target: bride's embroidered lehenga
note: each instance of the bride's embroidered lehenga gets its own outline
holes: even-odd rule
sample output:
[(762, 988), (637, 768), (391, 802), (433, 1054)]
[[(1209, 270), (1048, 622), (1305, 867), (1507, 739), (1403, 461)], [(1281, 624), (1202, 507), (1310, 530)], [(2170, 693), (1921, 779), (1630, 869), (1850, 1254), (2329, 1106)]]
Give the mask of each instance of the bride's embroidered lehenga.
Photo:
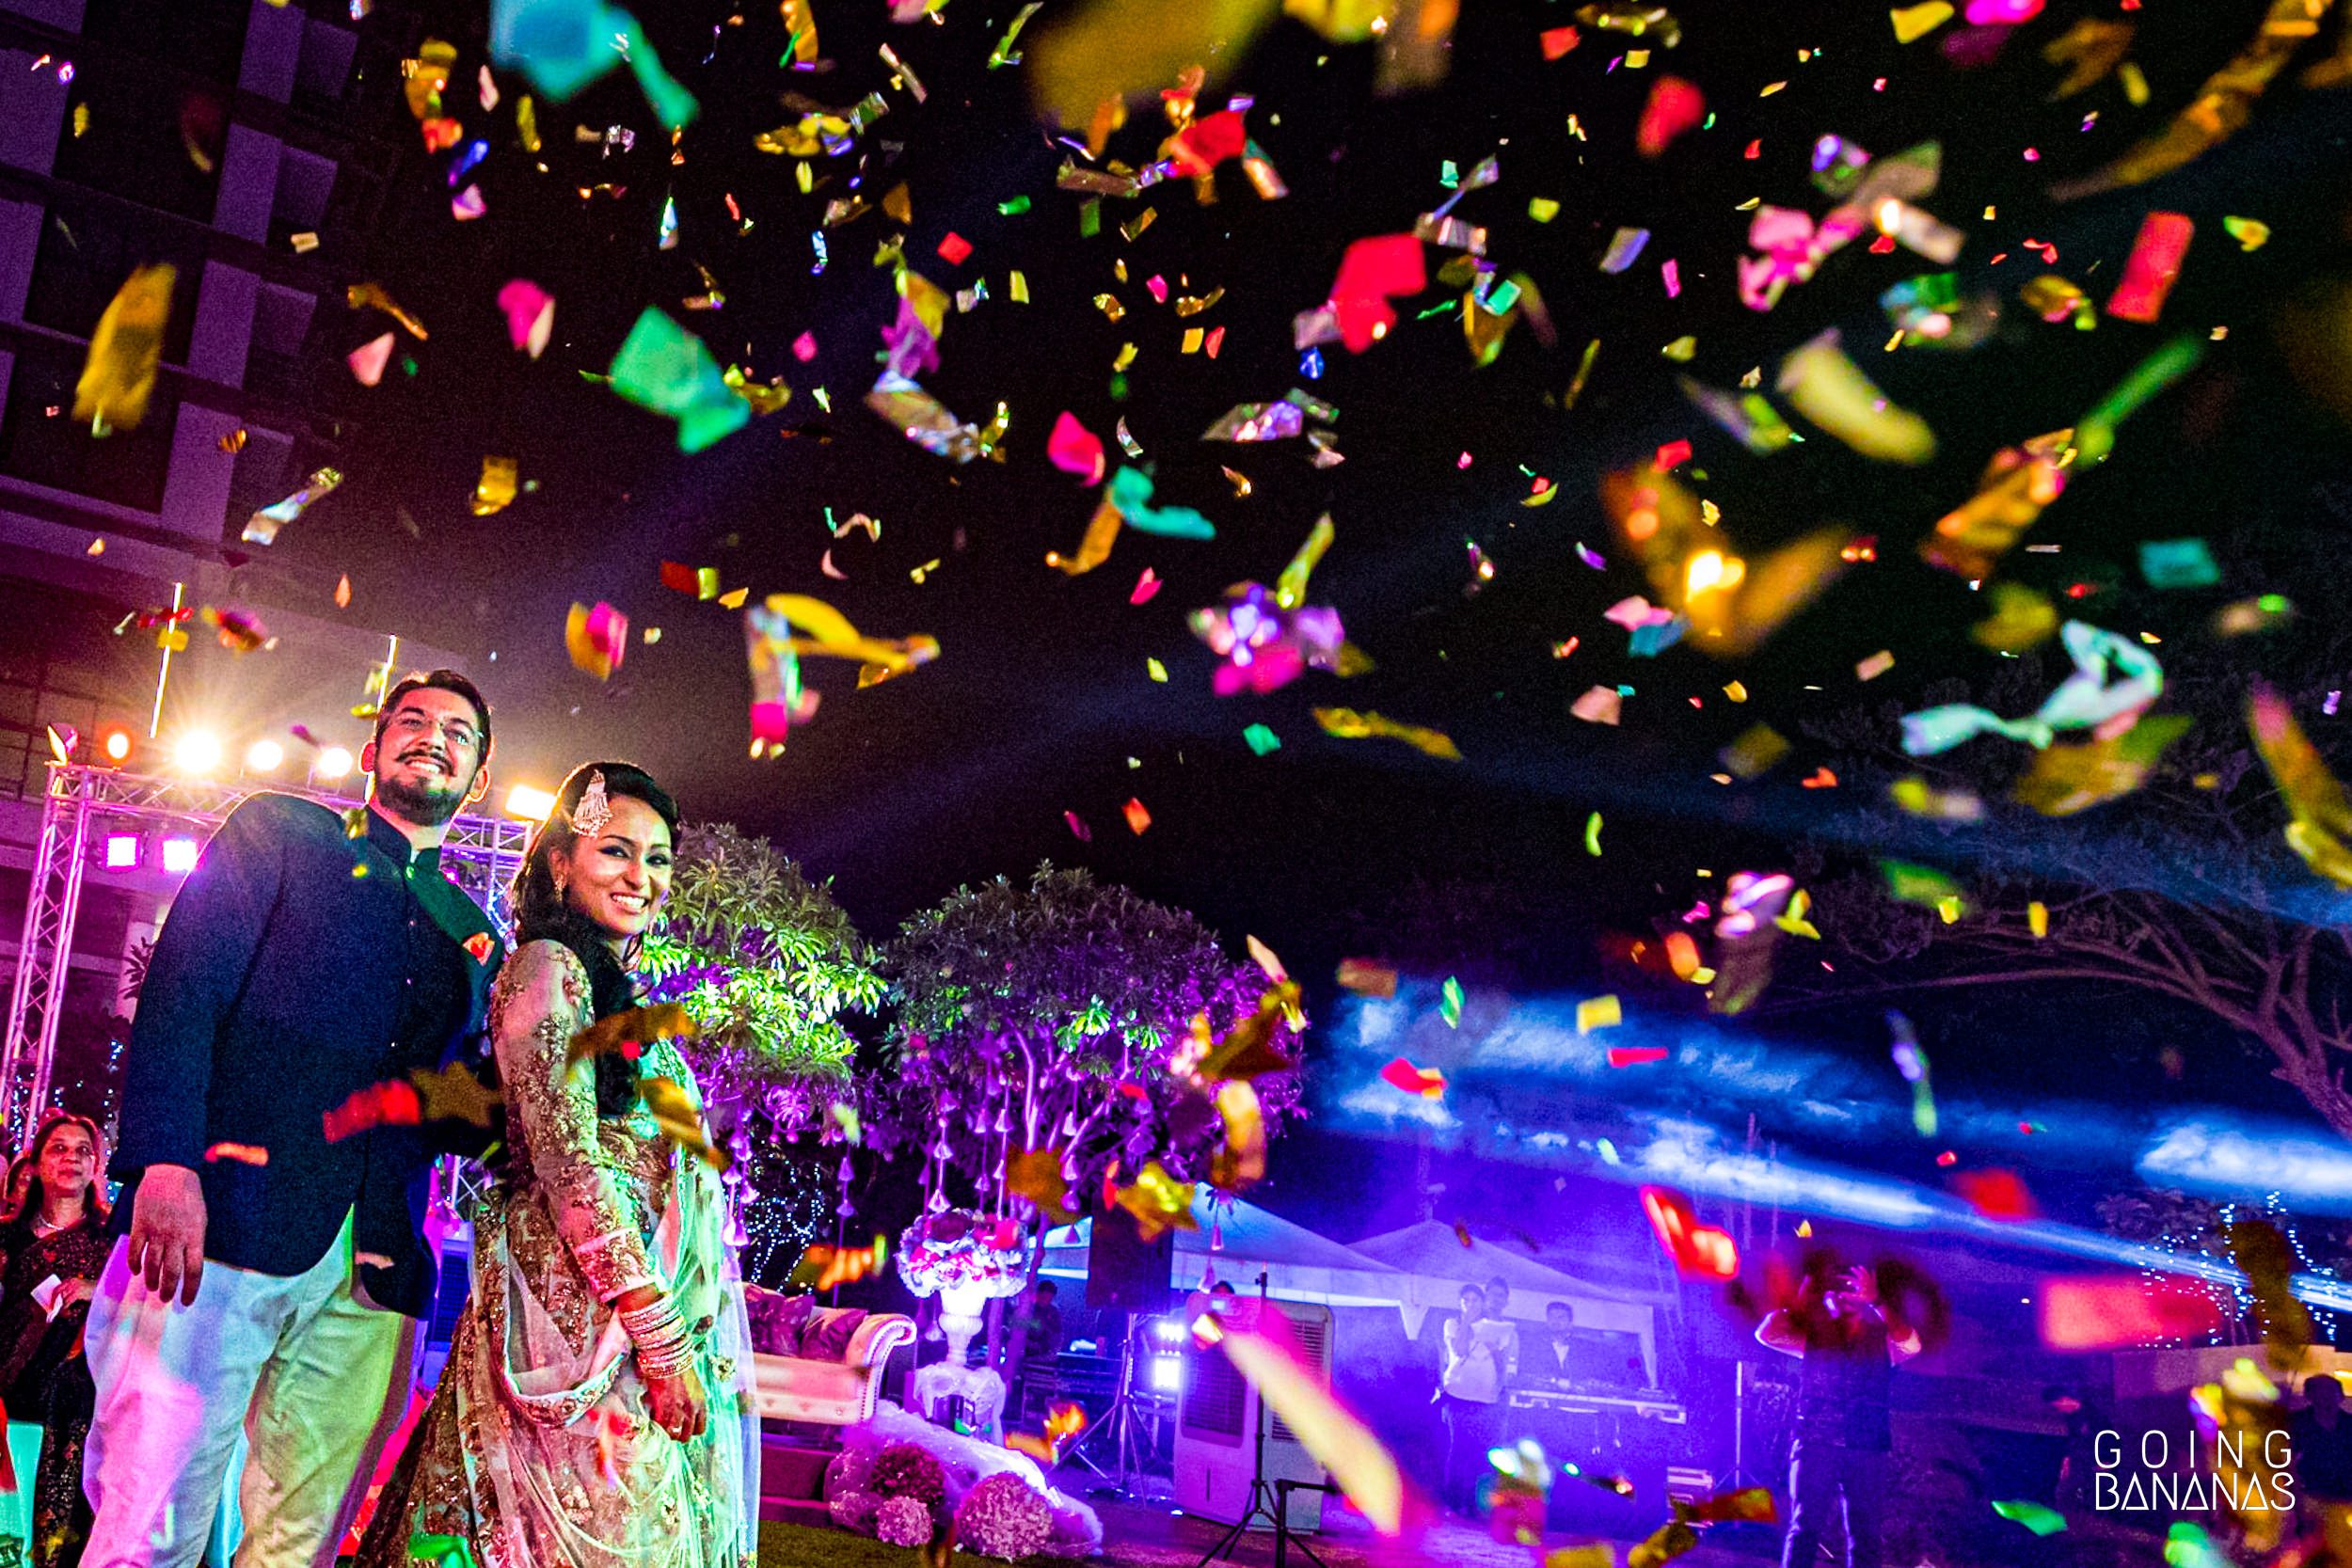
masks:
[[(558, 942), (533, 941), (510, 958), (493, 993), (490, 1021), (507, 1110), (508, 1152), (499, 1180), (475, 1214), (472, 1288), (435, 1395), (384, 1493), (357, 1560), (360, 1568), (408, 1568), (412, 1538), (460, 1537), (483, 1568), (736, 1568), (755, 1561), (757, 1441), (744, 1294), (725, 1234), (722, 1184), (707, 1165), (666, 1142), (642, 1107), (629, 1116), (598, 1117), (589, 1061), (564, 1068), (568, 1040), (590, 1022), (589, 981), (578, 957)], [(630, 1343), (609, 1303), (647, 1282), (669, 1290), (696, 1336), (696, 1365), (710, 1401), (707, 1432), (682, 1444), (651, 1422)], [(694, 1089), (688, 1065), (666, 1040), (647, 1046), (639, 1069)]]

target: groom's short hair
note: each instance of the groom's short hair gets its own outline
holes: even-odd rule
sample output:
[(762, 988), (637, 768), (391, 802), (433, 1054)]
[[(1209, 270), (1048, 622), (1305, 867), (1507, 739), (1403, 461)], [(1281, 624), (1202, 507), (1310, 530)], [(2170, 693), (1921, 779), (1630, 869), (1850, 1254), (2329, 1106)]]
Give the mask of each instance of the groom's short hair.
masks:
[(448, 690), (464, 698), (476, 711), (481, 745), (479, 763), (488, 760), (491, 743), (491, 713), (489, 705), (472, 682), (459, 672), (445, 668), (423, 672), (412, 672), (403, 676), (388, 692), (376, 714), (372, 740), (380, 746), (386, 724), (405, 696), (420, 689)]

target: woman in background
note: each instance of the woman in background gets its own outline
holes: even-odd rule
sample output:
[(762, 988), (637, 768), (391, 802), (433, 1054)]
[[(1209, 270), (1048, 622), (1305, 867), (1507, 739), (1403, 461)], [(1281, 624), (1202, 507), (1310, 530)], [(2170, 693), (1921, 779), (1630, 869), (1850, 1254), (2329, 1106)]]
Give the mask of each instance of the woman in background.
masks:
[(82, 1488), (83, 1449), (94, 1408), (94, 1387), (81, 1344), (89, 1300), (107, 1256), (106, 1210), (96, 1177), (102, 1166), (99, 1129), (87, 1118), (57, 1112), (40, 1125), (28, 1152), (31, 1173), (23, 1208), (0, 1231), (0, 1399), (12, 1421), (40, 1422), (44, 1430), (32, 1502), (31, 1550), (36, 1568), (70, 1568), (79, 1561), (91, 1514)]
[(8, 1165), (4, 1198), (0, 1198), (0, 1224), (13, 1221), (23, 1210), (33, 1165), (32, 1156), (28, 1153), (17, 1155)]

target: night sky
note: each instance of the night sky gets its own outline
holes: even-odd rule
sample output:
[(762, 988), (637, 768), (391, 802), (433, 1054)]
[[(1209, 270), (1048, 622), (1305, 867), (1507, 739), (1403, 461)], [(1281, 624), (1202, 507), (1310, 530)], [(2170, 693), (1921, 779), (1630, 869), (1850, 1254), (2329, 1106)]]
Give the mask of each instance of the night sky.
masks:
[[(1381, 952), (1521, 994), (1599, 990), (1596, 938), (1679, 910), (1696, 866), (1779, 865), (1802, 839), (1839, 839), (1846, 800), (1798, 785), (1822, 760), (1805, 726), (1858, 709), (1891, 723), (1955, 676), (1980, 696), (1997, 660), (1963, 636), (1985, 601), (1914, 551), (1998, 449), (2066, 425), (2171, 335), (2228, 327), (2197, 372), (2125, 426), (2113, 460), (2069, 489), (2004, 573), (2055, 593), (2086, 582), (2099, 624), (2193, 639), (2220, 602), (2276, 589), (2322, 624), (2337, 614), (2331, 539), (2352, 531), (2345, 430), (2281, 359), (2288, 302), (2348, 267), (2346, 97), (2279, 81), (2236, 138), (2156, 183), (2062, 204), (2047, 194), (2153, 130), (2256, 31), (2265, 8), (2249, 0), (2058, 0), (1961, 65), (1943, 47), (1963, 24), (1899, 45), (1883, 7), (1683, 5), (1680, 44), (1633, 68), (1625, 37), (1585, 25), (1577, 49), (1547, 62), (1537, 36), (1576, 20), (1566, 4), (1467, 5), (1440, 87), (1378, 98), (1372, 46), (1334, 44), (1286, 18), (1211, 80), (1204, 113), (1236, 92), (1291, 194), (1263, 202), (1228, 164), (1206, 208), (1181, 179), (1104, 207), (1102, 233), (1086, 239), (1024, 69), (987, 70), (1009, 0), (952, 0), (933, 24), (892, 25), (878, 0), (817, 0), (827, 71), (790, 72), (772, 6), (645, 5), (648, 37), (704, 109), (673, 153), (626, 71), (540, 115), (542, 160), (516, 145), (513, 72), (486, 115), (471, 87), (487, 42), (482, 8), (387, 5), (366, 24), (457, 44), (452, 112), (489, 141), (479, 221), (453, 221), (443, 156), (408, 137), (364, 272), (431, 327), (415, 370), (367, 389), (328, 361), (320, 402), (355, 419), (343, 489), (283, 531), (267, 562), (318, 595), (349, 574), (355, 618), (465, 654), (498, 706), (501, 780), (548, 784), (584, 757), (632, 757), (672, 784), (689, 813), (772, 835), (876, 935), (961, 881), (1070, 863), (1197, 911), (1235, 947), (1252, 931), (1319, 984), (1342, 955)], [(1833, 520), (1877, 538), (1877, 550), (1750, 658), (1720, 661), (1686, 645), (1641, 661), (1599, 612), (1646, 587), (1596, 502), (1597, 478), (1678, 438), (1750, 556)], [(1760, 314), (1733, 287), (1754, 198), (1820, 214), (1807, 158), (1826, 133), (1882, 155), (1940, 141), (1942, 183), (1918, 204), (1968, 233), (1957, 280), (1999, 301), (1998, 327), (1974, 350), (1887, 352), (1881, 292), (1936, 265), (1855, 243)], [(1915, 1007), (1960, 1082), (2115, 1100), (2192, 1097), (2301, 1114), (2214, 1024), (2080, 987)], [(1490, 231), (1489, 257), (1541, 287), (1560, 344), (1519, 324), (1494, 365), (1472, 365), (1454, 289), (1401, 300), (1397, 331), (1360, 356), (1328, 343), (1319, 382), (1303, 377), (1290, 320), (1322, 302), (1349, 241), (1403, 230), (1447, 196), (1439, 172), (1497, 156), (1502, 177), (1454, 210)], [(726, 586), (821, 596), (873, 636), (936, 635), (937, 662), (863, 692), (835, 660), (810, 663), (824, 705), (777, 760), (747, 761), (739, 618), (660, 586), (662, 560), (718, 567)], [(1887, 395), (1935, 429), (1939, 454), (1917, 468), (1870, 463), (1799, 419), (1803, 446), (1754, 457), (1677, 393), (1677, 372), (1724, 389), (1830, 326)], [(1010, 406), (1005, 462), (956, 466), (912, 444), (862, 404), (896, 300), (875, 247), (900, 228), (878, 211), (831, 232), (818, 274), (810, 233), (850, 182), (867, 198), (908, 186), (907, 263), (950, 292), (986, 278), (988, 300), (948, 319), (927, 387), (965, 420)], [(1211, 695), (1212, 657), (1183, 622), (1233, 581), (1272, 579), (1324, 512), (1338, 534), (1311, 586), (1377, 668), (1348, 682), (1316, 671), (1271, 697)], [(690, 458), (663, 422), (590, 383), (648, 303), (700, 332), (720, 360), (791, 385), (789, 406)], [(1123, 534), (1106, 566), (1073, 580), (1041, 562), (1076, 545), (1096, 492), (1046, 462), (1044, 437), (1065, 408), (1107, 442), (1123, 416), (1167, 503), (1200, 507), (1218, 527), (1213, 544)], [(2016, 303), (2020, 285), (2056, 270), (2103, 301), (2152, 207), (2189, 214), (2198, 235), (2160, 325), (2046, 325)], [(752, 137), (792, 119), (787, 91), (839, 108), (882, 87), (892, 107), (809, 196)], [(1337, 404), (1341, 467), (1315, 469), (1302, 440), (1243, 447), (1198, 439), (1225, 409), (1296, 387)], [(2135, 108), (2115, 76), (2059, 103), (2042, 48), (2082, 17), (2131, 21), (2151, 100)], [(603, 685), (565, 662), (564, 609), (602, 598), (662, 635)], [(1883, 1001), (1788, 1014), (1756, 1027), (1883, 1063)], [(1446, 730), (1466, 761), (1320, 735), (1307, 710), (1337, 704)], [(1699, 86), (1713, 119), (1650, 161), (1631, 145), (1651, 82), (1667, 71)], [(2152, 592), (2134, 567), (2142, 539), (2206, 538), (2225, 581), (2191, 594)], [(510, 349), (494, 295), (519, 276), (556, 296), (555, 341), (535, 364)], [(1710, 781), (1719, 747), (1760, 718), (1799, 743), (1772, 775), (1728, 789)], [(483, 456), (512, 455), (537, 488), (486, 519), (466, 507)], [(1335, 1206), (1398, 1204), (1392, 1177), (1349, 1181), (1301, 1148)], [(389, 325), (368, 309), (333, 316), (312, 345), (340, 356)], [(1109, 155), (1148, 162), (1166, 126), (1141, 99)], [(1568, 716), (1590, 685), (1632, 685), (1617, 729)], [(1639, 262), (1613, 277), (1595, 265), (1619, 226), (1652, 231)], [(2148, 1065), (2167, 1039), (2199, 1043), (2196, 1072), (2171, 1085)], [(1146, 293), (1152, 276), (1220, 303), (1184, 321)], [(881, 539), (827, 536), (825, 508), (881, 519)], [(2249, 254), (2222, 231), (2224, 214), (2266, 220), (2269, 243)], [(888, 88), (887, 43), (921, 76), (929, 102)], [(1217, 359), (1177, 352), (1188, 325), (1225, 328)], [(2233, 653), (2249, 665), (2310, 657), (2310, 639)], [(682, 311), (702, 266), (726, 296), (721, 310)], [(2010, 808), (1983, 832), (2030, 846), (2033, 819)], [(1883, 648), (1896, 665), (1863, 694), (1853, 665)], [(1599, 356), (1573, 409), (1565, 397), (1591, 341)], [(675, 199), (678, 245), (655, 247), (664, 198)], [(1127, 602), (1147, 565), (1167, 584), (1145, 607)], [(1123, 341), (1140, 346), (1118, 397), (1110, 363)], [(2051, 1051), (2052, 1006), (2073, 1010), (2064, 1053)], [(1260, 758), (1241, 734), (1256, 722), (1283, 743)], [(936, 254), (951, 230), (974, 247), (961, 266)], [(1052, 0), (1024, 43), (1080, 8)], [(1522, 507), (1535, 477), (1560, 487), (1555, 504)], [(1148, 204), (1157, 220), (1132, 244), (1118, 231)], [(1130, 796), (1152, 813), (1140, 838), (1120, 818)], [(1604, 854), (1585, 853), (1591, 812), (1605, 815)], [(611, 125), (634, 129), (634, 151), (604, 150)]]

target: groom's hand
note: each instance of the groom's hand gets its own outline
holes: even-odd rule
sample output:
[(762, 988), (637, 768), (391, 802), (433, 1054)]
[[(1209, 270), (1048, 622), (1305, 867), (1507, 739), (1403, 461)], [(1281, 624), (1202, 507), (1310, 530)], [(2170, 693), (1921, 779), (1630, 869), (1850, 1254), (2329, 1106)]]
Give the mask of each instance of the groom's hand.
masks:
[(145, 1168), (136, 1190), (128, 1238), (128, 1263), (151, 1291), (168, 1301), (176, 1293), (183, 1306), (192, 1305), (198, 1294), (203, 1265), (206, 1210), (199, 1175), (187, 1166), (155, 1164)]

